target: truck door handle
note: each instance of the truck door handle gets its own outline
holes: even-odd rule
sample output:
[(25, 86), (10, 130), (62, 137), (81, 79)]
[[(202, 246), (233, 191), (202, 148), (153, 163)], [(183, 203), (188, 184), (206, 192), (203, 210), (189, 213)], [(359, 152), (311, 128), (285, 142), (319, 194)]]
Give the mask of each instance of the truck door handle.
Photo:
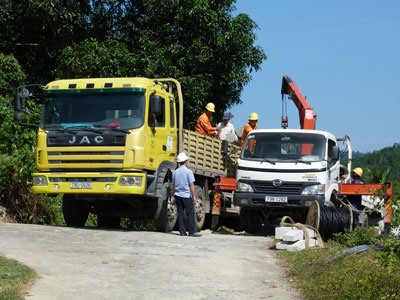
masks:
[(164, 144), (162, 147), (163, 152), (164, 151), (168, 150), (167, 149), (167, 148)]

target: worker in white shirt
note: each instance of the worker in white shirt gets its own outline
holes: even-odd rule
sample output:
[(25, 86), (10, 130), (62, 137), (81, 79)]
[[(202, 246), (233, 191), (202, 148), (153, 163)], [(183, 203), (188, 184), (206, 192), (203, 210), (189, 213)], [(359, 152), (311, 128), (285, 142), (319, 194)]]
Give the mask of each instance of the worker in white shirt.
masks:
[(220, 132), (219, 132), (218, 136), (220, 140), (226, 140), (231, 143), (234, 143), (238, 141), (238, 137), (236, 136), (233, 124), (229, 122), (230, 118), (230, 113), (226, 112), (225, 112), (223, 116), (223, 122), (220, 122), (217, 126), (217, 128), (220, 128)]

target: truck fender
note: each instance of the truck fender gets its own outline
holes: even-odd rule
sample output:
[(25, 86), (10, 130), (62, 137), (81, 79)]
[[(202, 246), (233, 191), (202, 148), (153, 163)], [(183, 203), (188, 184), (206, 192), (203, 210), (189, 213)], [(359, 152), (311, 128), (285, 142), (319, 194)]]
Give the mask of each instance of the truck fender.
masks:
[(327, 192), (326, 191), (325, 201), (325, 205), (328, 206), (333, 206), (336, 204), (330, 200), (332, 200), (332, 196), (335, 197), (339, 188), (338, 183), (333, 183), (329, 188)]
[(149, 182), (145, 191), (145, 196), (153, 197), (157, 197), (161, 196), (157, 194), (160, 189), (161, 185), (166, 181), (168, 181), (172, 182), (172, 173), (175, 168), (176, 168), (176, 164), (172, 162), (168, 161), (162, 161), (155, 173), (152, 175), (147, 175), (146, 181)]

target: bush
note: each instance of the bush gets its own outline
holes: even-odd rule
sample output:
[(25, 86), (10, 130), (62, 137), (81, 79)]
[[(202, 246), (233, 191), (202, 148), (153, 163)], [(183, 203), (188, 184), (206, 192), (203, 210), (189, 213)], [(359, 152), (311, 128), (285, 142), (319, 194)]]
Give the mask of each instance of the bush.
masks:
[[(12, 107), (12, 103), (13, 95), (25, 77), (17, 61), (11, 56), (5, 56), (0, 53), (0, 138), (1, 142), (0, 147), (0, 205), (6, 207), (8, 216), (17, 221), (27, 223), (45, 223), (45, 224), (57, 222), (55, 215), (46, 204), (51, 202), (48, 198), (32, 194), (31, 189), (32, 174), (35, 170), (35, 166), (36, 126), (28, 126), (14, 122), (13, 118), (14, 114)], [(29, 99), (25, 101), (25, 106), (30, 114), (24, 114), (23, 122), (26, 123), (38, 124), (40, 119), (40, 107), (33, 100)]]
[(344, 246), (349, 248), (354, 247), (360, 245), (375, 245), (380, 241), (380, 237), (378, 233), (374, 228), (362, 227), (356, 227), (353, 231), (349, 232), (346, 228), (344, 233), (338, 233), (334, 234), (334, 239), (340, 244)]
[(290, 266), (289, 272), (301, 289), (305, 299), (342, 299), (353, 300), (400, 299), (400, 269), (398, 264), (390, 268), (381, 264), (377, 257), (380, 252), (373, 249), (357, 254), (353, 254), (338, 256), (334, 259), (335, 255), (343, 250), (343, 246), (337, 243), (331, 241), (326, 244), (327, 248), (323, 249), (310, 249), (297, 252), (282, 252), (280, 253), (288, 262)]

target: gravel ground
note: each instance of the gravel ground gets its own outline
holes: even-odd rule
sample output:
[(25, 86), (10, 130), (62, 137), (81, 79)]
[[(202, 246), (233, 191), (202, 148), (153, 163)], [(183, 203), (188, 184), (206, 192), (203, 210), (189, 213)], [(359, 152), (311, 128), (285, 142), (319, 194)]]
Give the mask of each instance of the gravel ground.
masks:
[(301, 299), (299, 292), (290, 285), (275, 255), (275, 250), (269, 250), (268, 245), (272, 240), (268, 237), (247, 235), (242, 233), (230, 234), (217, 234), (206, 231), (202, 232), (203, 236), (199, 238), (178, 236), (178, 232), (168, 233), (77, 228), (20, 224), (0, 223), (0, 254), (17, 260), (35, 269), (40, 277), (27, 296), (26, 300), (85, 299), (227, 299)]

